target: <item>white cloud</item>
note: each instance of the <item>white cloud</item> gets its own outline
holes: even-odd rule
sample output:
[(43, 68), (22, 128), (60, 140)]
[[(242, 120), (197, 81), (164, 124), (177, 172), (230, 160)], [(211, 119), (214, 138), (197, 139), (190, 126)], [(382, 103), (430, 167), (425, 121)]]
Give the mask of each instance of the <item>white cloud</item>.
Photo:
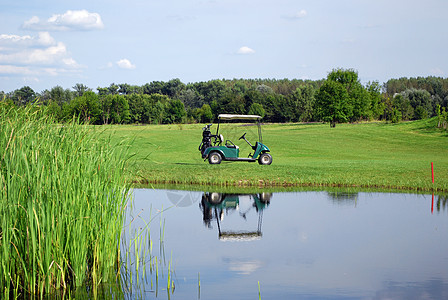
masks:
[(53, 37), (47, 32), (39, 32), (38, 35), (38, 43), (42, 45), (47, 46), (56, 44), (56, 43)]
[(18, 66), (8, 65), (0, 65), (0, 74), (9, 74), (28, 75), (32, 75), (36, 73), (34, 72), (27, 67)]
[(28, 35), (22, 36), (15, 35), (1, 34), (0, 37), (0, 45), (3, 44), (8, 44), (27, 43), (32, 40), (32, 37)]
[(255, 52), (256, 51), (246, 46), (242, 46), (244, 47), (239, 48), (237, 52), (239, 54), (254, 54)]
[(29, 35), (20, 36), (16, 35), (0, 34), (0, 46), (6, 46), (1, 48), (4, 50), (12, 50), (16, 48), (46, 46), (55, 45), (56, 43), (53, 37), (47, 32), (39, 32), (37, 37), (33, 37)]
[(41, 21), (38, 16), (34, 16), (28, 20), (23, 23), (22, 28), (31, 30), (42, 31), (57, 31), (80, 30), (95, 30), (104, 28), (104, 25), (101, 19), (101, 16), (97, 13), (92, 13), (85, 10), (69, 10), (63, 14), (55, 14), (49, 18), (45, 21)]
[(435, 67), (437, 68), (432, 68), (430, 71), (430, 73), (434, 75), (435, 76), (444, 76), (445, 74), (445, 72), (440, 68)]
[(306, 17), (308, 13), (307, 12), (307, 11), (303, 9), (301, 10), (294, 15), (295, 18), (302, 18)]
[(123, 69), (134, 69), (137, 67), (131, 63), (128, 59), (122, 59), (116, 62), (117, 66)]
[(0, 53), (0, 74), (21, 75), (49, 75), (56, 76), (62, 73), (73, 72), (77, 72), (81, 67), (70, 55), (64, 43), (58, 42), (47, 32), (40, 32), (35, 36), (25, 35), (25, 36), (2, 34), (0, 36), (0, 47), (2, 50)]
[(248, 275), (254, 272), (262, 266), (262, 263), (259, 261), (230, 261), (229, 264), (229, 270), (239, 273), (239, 274)]
[(301, 19), (307, 17), (308, 13), (305, 9), (303, 9), (299, 11), (294, 14), (290, 15), (283, 16), (285, 17), (283, 18), (294, 20)]

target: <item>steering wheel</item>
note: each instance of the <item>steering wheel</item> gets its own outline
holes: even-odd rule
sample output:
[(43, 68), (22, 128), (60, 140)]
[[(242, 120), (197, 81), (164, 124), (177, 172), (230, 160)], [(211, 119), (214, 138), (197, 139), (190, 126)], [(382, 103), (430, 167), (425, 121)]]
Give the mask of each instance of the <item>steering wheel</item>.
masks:
[(239, 140), (244, 139), (245, 139), (246, 131), (239, 139)]

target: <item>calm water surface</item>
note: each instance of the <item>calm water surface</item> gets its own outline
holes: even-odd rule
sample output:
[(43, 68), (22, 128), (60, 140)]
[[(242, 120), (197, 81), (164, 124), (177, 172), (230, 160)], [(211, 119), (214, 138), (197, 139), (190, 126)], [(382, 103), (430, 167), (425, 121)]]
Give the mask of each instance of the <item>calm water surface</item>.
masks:
[[(445, 198), (431, 195), (369, 193), (355, 193), (303, 192), (243, 195), (145, 189), (135, 189), (132, 207), (128, 210), (128, 223), (133, 222), (126, 230), (126, 238), (148, 229), (152, 243), (151, 253), (157, 261), (158, 275), (156, 288), (154, 267), (140, 265), (138, 273), (124, 293), (129, 298), (214, 299), (258, 299), (260, 289), (261, 299), (448, 299), (448, 211)], [(168, 267), (175, 287), (173, 292), (167, 293)], [(150, 245), (144, 237), (137, 245)], [(124, 248), (135, 245), (127, 241)]]

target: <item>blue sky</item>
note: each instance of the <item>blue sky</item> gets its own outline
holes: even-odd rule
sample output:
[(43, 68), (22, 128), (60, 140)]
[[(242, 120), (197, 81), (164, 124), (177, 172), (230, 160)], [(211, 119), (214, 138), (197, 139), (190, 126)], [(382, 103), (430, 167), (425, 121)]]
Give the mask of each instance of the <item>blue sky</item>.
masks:
[(403, 0), (342, 0), (338, 1), (320, 0), (307, 1), (293, 0), (131, 0), (124, 1), (110, 0), (58, 0), (2, 0), (0, 4), (0, 91), (9, 92), (27, 85), (38, 92), (58, 85), (68, 89), (80, 82), (93, 89), (121, 83), (140, 85), (153, 81), (167, 81), (178, 77), (183, 83), (233, 78), (324, 79), (333, 68), (352, 68), (357, 70), (363, 83), (370, 81), (384, 82), (391, 78), (426, 76), (448, 76), (448, 27), (447, 22), (448, 0), (407, 1)]

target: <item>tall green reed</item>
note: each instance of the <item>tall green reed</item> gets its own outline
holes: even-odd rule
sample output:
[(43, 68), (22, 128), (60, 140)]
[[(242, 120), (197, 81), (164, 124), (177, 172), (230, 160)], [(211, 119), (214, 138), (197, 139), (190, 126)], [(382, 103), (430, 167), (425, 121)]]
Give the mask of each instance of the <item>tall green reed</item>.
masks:
[(95, 288), (97, 284), (113, 278), (118, 269), (120, 250), (119, 244), (122, 232), (124, 212), (128, 199), (130, 187), (125, 181), (126, 147), (112, 147), (109, 139), (98, 139), (98, 134), (92, 135), (87, 126), (80, 126), (74, 121), (61, 125), (54, 122), (52, 118), (35, 105), (24, 108), (15, 108), (0, 101), (0, 284), (3, 288), (3, 297), (17, 296), (25, 294), (42, 295), (58, 288), (66, 288), (88, 284)]

